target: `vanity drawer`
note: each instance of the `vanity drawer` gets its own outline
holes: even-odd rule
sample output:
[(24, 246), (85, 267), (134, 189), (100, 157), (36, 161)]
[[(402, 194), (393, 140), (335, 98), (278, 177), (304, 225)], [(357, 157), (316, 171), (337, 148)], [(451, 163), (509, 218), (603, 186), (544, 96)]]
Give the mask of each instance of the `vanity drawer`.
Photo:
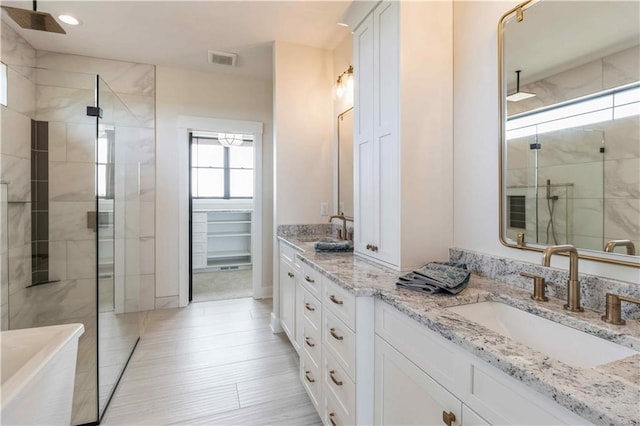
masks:
[(313, 268), (306, 264), (301, 265), (302, 272), (302, 276), (300, 281), (307, 290), (315, 297), (319, 300), (323, 299), (322, 298), (321, 292), (322, 286), (322, 282), (323, 278), (321, 273)]
[(355, 330), (355, 296), (351, 293), (337, 284), (326, 279), (324, 289), (323, 305), (325, 306), (352, 330)]
[(325, 425), (334, 426), (339, 426), (354, 425), (356, 424), (354, 412), (347, 412), (337, 400), (331, 392), (324, 392), (324, 413), (323, 418)]
[(343, 368), (351, 379), (355, 381), (355, 333), (331, 313), (325, 309), (324, 316), (323, 344), (326, 351), (327, 349), (342, 368)]
[(321, 409), (322, 397), (322, 380), (321, 369), (313, 364), (306, 353), (302, 350), (300, 358), (300, 378), (307, 393), (319, 414), (323, 411)]
[(344, 370), (335, 360), (332, 355), (326, 353), (324, 359), (323, 371), (324, 389), (326, 394), (332, 393), (336, 403), (341, 408), (343, 412), (349, 414), (349, 417), (354, 417), (355, 409), (355, 383), (348, 376)]
[(302, 296), (299, 308), (302, 313), (302, 316), (308, 320), (315, 328), (318, 332), (321, 330), (322, 322), (321, 314), (322, 312), (322, 306), (318, 300), (318, 299), (311, 295), (311, 293), (304, 287), (302, 286), (297, 289), (302, 292)]
[(317, 368), (321, 366), (322, 352), (322, 336), (320, 330), (313, 325), (307, 318), (303, 317), (300, 326), (300, 345), (308, 355)]
[(280, 250), (280, 256), (285, 258), (289, 263), (294, 264), (297, 266), (297, 261), (295, 255), (295, 254), (300, 252), (289, 245), (281, 241), (279, 244)]

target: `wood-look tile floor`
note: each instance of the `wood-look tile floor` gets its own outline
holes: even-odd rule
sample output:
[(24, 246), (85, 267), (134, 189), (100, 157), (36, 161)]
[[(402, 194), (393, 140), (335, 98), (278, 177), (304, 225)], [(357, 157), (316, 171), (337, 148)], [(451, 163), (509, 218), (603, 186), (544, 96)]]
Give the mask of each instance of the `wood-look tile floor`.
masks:
[(269, 326), (271, 300), (256, 300), (246, 298), (221, 301), (194, 303), (185, 308), (153, 311), (143, 336), (115, 393), (102, 423), (107, 425), (170, 424), (227, 425), (321, 425), (321, 421), (298, 378), (298, 356), (284, 334), (273, 334)]

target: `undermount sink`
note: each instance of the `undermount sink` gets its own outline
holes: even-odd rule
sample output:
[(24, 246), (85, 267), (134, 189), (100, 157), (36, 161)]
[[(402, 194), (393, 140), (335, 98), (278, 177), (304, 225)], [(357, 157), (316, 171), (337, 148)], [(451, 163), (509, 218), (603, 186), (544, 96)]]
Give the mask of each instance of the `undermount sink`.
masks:
[(506, 304), (488, 301), (465, 305), (451, 307), (447, 309), (469, 320), (479, 324), (497, 333), (574, 367), (589, 368), (619, 360), (640, 353), (631, 349), (577, 330), (510, 306)]

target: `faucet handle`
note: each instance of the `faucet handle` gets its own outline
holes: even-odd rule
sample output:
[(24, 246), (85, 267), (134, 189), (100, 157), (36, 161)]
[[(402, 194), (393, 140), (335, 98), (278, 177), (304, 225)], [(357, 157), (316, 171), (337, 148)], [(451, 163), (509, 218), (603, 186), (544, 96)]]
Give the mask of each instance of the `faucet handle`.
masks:
[(532, 296), (531, 294), (531, 299), (538, 301), (548, 301), (548, 297), (547, 297), (545, 292), (546, 288), (545, 278), (537, 275), (525, 272), (521, 272), (520, 275), (529, 278), (533, 279), (534, 283), (534, 290)]
[(621, 318), (621, 302), (623, 301), (632, 303), (640, 305), (640, 299), (637, 299), (614, 294), (610, 293), (606, 293), (606, 302), (605, 306), (606, 308), (605, 315), (601, 317), (602, 320), (609, 323), (617, 325), (623, 325), (627, 322)]

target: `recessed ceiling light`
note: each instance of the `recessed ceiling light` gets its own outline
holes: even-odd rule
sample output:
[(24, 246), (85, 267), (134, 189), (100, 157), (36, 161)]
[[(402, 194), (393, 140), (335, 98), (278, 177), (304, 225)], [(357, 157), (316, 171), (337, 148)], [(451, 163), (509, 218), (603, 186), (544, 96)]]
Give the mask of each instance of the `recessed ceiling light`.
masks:
[(80, 23), (80, 21), (76, 18), (70, 15), (64, 14), (63, 15), (59, 15), (58, 18), (59, 19), (63, 22), (70, 25), (79, 25)]

